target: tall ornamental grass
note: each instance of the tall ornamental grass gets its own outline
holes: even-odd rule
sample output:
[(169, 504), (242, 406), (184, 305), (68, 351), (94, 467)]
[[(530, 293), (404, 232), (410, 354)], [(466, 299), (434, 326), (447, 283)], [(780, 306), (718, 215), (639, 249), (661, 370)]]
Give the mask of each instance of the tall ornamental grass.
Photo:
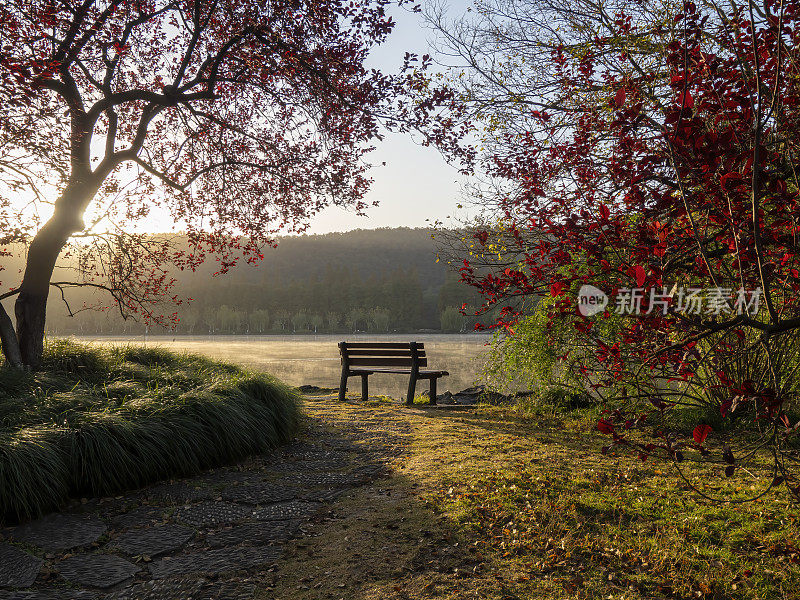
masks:
[(268, 450), (290, 440), (298, 425), (298, 395), (273, 377), (195, 356), (133, 346), (101, 348), (60, 340), (48, 344), (42, 370), (31, 374), (0, 367), (0, 519), (11, 522), (31, 518), (59, 507), (72, 495), (108, 495), (169, 477), (184, 476)]

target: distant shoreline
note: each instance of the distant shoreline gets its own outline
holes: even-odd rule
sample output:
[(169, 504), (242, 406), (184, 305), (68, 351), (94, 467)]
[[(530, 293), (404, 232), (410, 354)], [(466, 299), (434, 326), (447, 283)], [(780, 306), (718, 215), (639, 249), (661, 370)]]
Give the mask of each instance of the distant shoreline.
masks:
[[(484, 363), (483, 356), (494, 339), (491, 334), (471, 333), (462, 334), (432, 333), (361, 334), (341, 333), (279, 335), (271, 334), (163, 335), (121, 335), (117, 334), (53, 336), (49, 340), (68, 339), (95, 347), (106, 346), (160, 348), (172, 351), (204, 355), (214, 360), (233, 363), (260, 372), (267, 372), (290, 385), (297, 386), (306, 384), (329, 388), (339, 386), (341, 371), (338, 342), (375, 342), (406, 343), (413, 341), (425, 344), (431, 368), (447, 370), (450, 374), (439, 387), (442, 393), (447, 390), (454, 392), (474, 386)], [(399, 398), (407, 392), (408, 378), (377, 374), (369, 379), (372, 393)]]

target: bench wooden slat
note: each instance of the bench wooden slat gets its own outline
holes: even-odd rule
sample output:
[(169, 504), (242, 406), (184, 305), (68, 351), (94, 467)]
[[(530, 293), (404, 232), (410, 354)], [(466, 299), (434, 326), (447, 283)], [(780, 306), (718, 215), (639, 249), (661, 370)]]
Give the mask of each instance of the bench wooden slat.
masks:
[[(359, 368), (351, 369), (350, 372), (357, 375), (364, 374), (380, 373), (383, 374), (396, 374), (411, 375), (411, 369), (390, 369), (377, 367), (379, 368)], [(434, 370), (420, 369), (418, 372), (420, 378), (427, 378), (426, 376), (432, 375), (441, 376), (445, 376), (449, 375), (449, 372), (442, 370)]]
[[(388, 349), (410, 349), (410, 343), (382, 342), (347, 342), (347, 349), (361, 349), (370, 348), (381, 349), (379, 348)], [(425, 348), (423, 343), (418, 343), (417, 348), (421, 350)]]
[[(411, 367), (413, 363), (411, 357), (406, 358), (400, 357), (354, 357), (348, 359), (349, 366), (363, 366), (367, 367), (372, 366), (388, 366)], [(427, 358), (419, 358), (418, 365), (423, 367), (427, 365)]]
[[(350, 349), (349, 346), (346, 350), (347, 356), (379, 356), (402, 357), (412, 357), (413, 352), (409, 349)], [(425, 350), (418, 352), (418, 356), (423, 357), (425, 356)]]

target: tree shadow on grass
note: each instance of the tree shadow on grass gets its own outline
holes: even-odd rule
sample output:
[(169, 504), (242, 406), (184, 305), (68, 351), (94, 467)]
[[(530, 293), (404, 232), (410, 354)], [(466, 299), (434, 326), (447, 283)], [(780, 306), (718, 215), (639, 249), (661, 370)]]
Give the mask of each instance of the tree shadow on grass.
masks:
[[(501, 435), (527, 439), (546, 444), (558, 444), (573, 450), (599, 452), (605, 438), (592, 433), (593, 426), (592, 417), (583, 413), (556, 415), (547, 414), (528, 416), (518, 416), (505, 412), (494, 415), (487, 415), (480, 412), (439, 410), (434, 408), (428, 408), (420, 413), (424, 417), (445, 422), (461, 423), (485, 431), (489, 437)], [(568, 433), (566, 423), (572, 421), (571, 427), (585, 428), (581, 435)]]

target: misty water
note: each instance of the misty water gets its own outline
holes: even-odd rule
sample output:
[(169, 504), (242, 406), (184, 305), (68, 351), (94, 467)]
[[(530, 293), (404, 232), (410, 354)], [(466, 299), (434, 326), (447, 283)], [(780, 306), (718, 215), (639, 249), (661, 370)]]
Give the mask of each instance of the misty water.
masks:
[[(335, 334), (331, 335), (268, 335), (260, 336), (238, 335), (202, 336), (106, 336), (76, 337), (82, 341), (104, 344), (123, 344), (130, 343), (200, 354), (271, 374), (291, 385), (296, 386), (307, 384), (330, 388), (337, 388), (341, 370), (337, 344), (341, 341), (423, 342), (427, 352), (429, 368), (447, 370), (451, 375), (439, 380), (438, 392), (450, 391), (455, 392), (474, 385), (483, 362), (482, 357), (492, 336), (485, 334), (431, 334), (349, 335)], [(408, 379), (401, 375), (388, 375), (374, 374), (369, 381), (371, 394), (383, 394), (397, 399), (405, 396)], [(360, 393), (360, 377), (349, 379), (348, 391)], [(428, 381), (420, 381), (417, 390), (418, 394), (427, 389)]]

